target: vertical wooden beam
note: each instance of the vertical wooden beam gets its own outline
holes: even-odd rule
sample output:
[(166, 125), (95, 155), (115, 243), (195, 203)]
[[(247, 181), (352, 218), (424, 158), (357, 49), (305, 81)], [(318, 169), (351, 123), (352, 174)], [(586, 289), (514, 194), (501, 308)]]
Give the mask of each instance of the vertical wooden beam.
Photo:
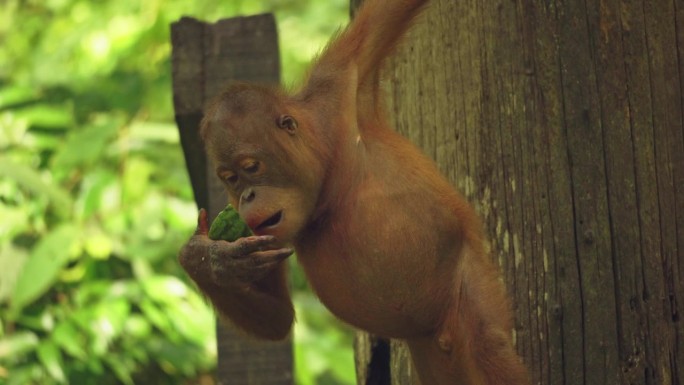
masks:
[[(221, 20), (212, 24), (189, 18), (183, 18), (171, 26), (174, 104), (177, 123), (195, 197), (198, 207), (207, 207), (211, 220), (226, 205), (227, 199), (225, 191), (216, 177), (211, 164), (207, 161), (198, 131), (204, 104), (232, 81), (246, 81), (265, 84), (278, 84), (280, 76), (276, 26), (272, 14)], [(291, 340), (276, 343), (254, 340), (243, 335), (229, 326), (217, 323), (218, 354), (218, 384), (271, 385), (285, 385), (293, 383), (292, 366), (292, 347)]]
[[(684, 322), (681, 315), (684, 292), (684, 9), (678, 1), (647, 1), (593, 0), (570, 2), (528, 0), (504, 2), (433, 0), (422, 20), (418, 22), (384, 72), (389, 112), (396, 129), (423, 149), (481, 213), (491, 241), (492, 252), (504, 272), (504, 278), (515, 303), (517, 348), (529, 367), (535, 384), (679, 384), (684, 383)], [(392, 384), (405, 384), (392, 376)], [(368, 363), (374, 358), (359, 354)], [(390, 357), (396, 356), (393, 342)]]

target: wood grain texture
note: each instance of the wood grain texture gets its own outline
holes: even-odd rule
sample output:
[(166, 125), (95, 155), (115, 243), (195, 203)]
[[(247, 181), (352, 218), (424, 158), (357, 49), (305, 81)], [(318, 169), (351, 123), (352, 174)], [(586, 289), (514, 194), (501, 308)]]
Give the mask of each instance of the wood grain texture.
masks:
[[(212, 24), (185, 17), (171, 26), (174, 103), (176, 116), (190, 177), (198, 206), (208, 208), (210, 222), (227, 203), (227, 196), (204, 152), (204, 148), (198, 135), (198, 129), (204, 105), (216, 94), (231, 81), (245, 81), (276, 85), (279, 81), (279, 57), (274, 16), (270, 14), (221, 20)], [(272, 385), (288, 385), (293, 383), (291, 340), (276, 342), (257, 341), (222, 323), (217, 324), (218, 359), (217, 380), (219, 384)], [(207, 333), (216, 332), (208, 329)]]
[(494, 258), (498, 261), (515, 304), (517, 346), (537, 384), (684, 384), (684, 330), (682, 314), (684, 261), (684, 4), (670, 1), (589, 0), (584, 2), (435, 0), (384, 73), (390, 112), (396, 128), (432, 157), (452, 183), (469, 198), (484, 218)]

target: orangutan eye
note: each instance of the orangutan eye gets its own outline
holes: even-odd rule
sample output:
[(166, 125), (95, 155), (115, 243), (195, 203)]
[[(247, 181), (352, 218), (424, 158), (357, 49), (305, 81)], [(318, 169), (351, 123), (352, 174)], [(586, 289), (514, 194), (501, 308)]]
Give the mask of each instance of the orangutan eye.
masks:
[(247, 163), (242, 167), (245, 172), (252, 174), (258, 172), (260, 167), (260, 162), (256, 161), (251, 161)]
[(236, 184), (238, 180), (238, 176), (237, 174), (230, 171), (224, 171), (219, 173), (219, 177), (223, 182), (227, 184), (232, 185)]
[(280, 128), (284, 129), (289, 133), (293, 135), (295, 132), (298, 126), (297, 122), (292, 116), (285, 114), (280, 116), (277, 120), (277, 124)]

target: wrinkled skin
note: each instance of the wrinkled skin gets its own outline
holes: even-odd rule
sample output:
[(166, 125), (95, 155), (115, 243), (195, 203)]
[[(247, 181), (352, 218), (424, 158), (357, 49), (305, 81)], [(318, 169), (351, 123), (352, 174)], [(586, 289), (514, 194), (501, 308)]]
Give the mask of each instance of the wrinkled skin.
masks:
[[(273, 235), (252, 236), (238, 239), (234, 242), (210, 240), (207, 235), (209, 227), (205, 210), (200, 210), (197, 229), (193, 235), (180, 252), (179, 259), (182, 266), (205, 294), (209, 296), (216, 307), (224, 317), (229, 318), (249, 332), (270, 339), (281, 339), (289, 332), (294, 313), (288, 297), (283, 295), (265, 296), (260, 294), (259, 290), (267, 290), (273, 293), (282, 292), (286, 293), (285, 281), (282, 262), (293, 253), (293, 249), (280, 247), (278, 240)], [(261, 314), (266, 318), (256, 317), (261, 323), (255, 323), (249, 314), (250, 310), (254, 314)], [(269, 316), (282, 320), (271, 325), (267, 321)], [(222, 309), (232, 309), (223, 314)]]
[(200, 256), (199, 261), (208, 259), (210, 268), (211, 280), (220, 286), (231, 287), (246, 287), (265, 278), (278, 264), (293, 253), (292, 248), (279, 248), (277, 239), (270, 235), (243, 237), (234, 242), (220, 241), (215, 241), (208, 238), (208, 227), (206, 211), (201, 209), (199, 216), (197, 230), (186, 246), (183, 255), (183, 266), (187, 269), (193, 269), (192, 263)]

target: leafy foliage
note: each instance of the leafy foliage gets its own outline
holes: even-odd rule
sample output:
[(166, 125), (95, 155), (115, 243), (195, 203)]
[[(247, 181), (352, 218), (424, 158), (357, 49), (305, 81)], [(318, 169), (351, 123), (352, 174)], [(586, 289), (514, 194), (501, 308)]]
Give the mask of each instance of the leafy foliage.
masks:
[[(209, 21), (228, 16), (275, 10), (280, 25), (283, 68), (287, 84), (300, 77), (306, 63), (344, 19), (346, 0), (310, 3), (299, 0), (234, 1), (163, 1), (7, 0), (0, 4), (0, 218), (0, 358), (0, 382), (11, 384), (58, 384), (211, 383), (210, 374), (216, 364), (214, 314), (177, 266), (175, 254), (193, 230), (196, 215), (171, 106), (169, 24), (185, 14)], [(350, 335), (338, 326), (305, 289), (299, 272), (295, 272), (297, 306), (300, 313), (295, 337), (298, 383), (353, 384)]]

